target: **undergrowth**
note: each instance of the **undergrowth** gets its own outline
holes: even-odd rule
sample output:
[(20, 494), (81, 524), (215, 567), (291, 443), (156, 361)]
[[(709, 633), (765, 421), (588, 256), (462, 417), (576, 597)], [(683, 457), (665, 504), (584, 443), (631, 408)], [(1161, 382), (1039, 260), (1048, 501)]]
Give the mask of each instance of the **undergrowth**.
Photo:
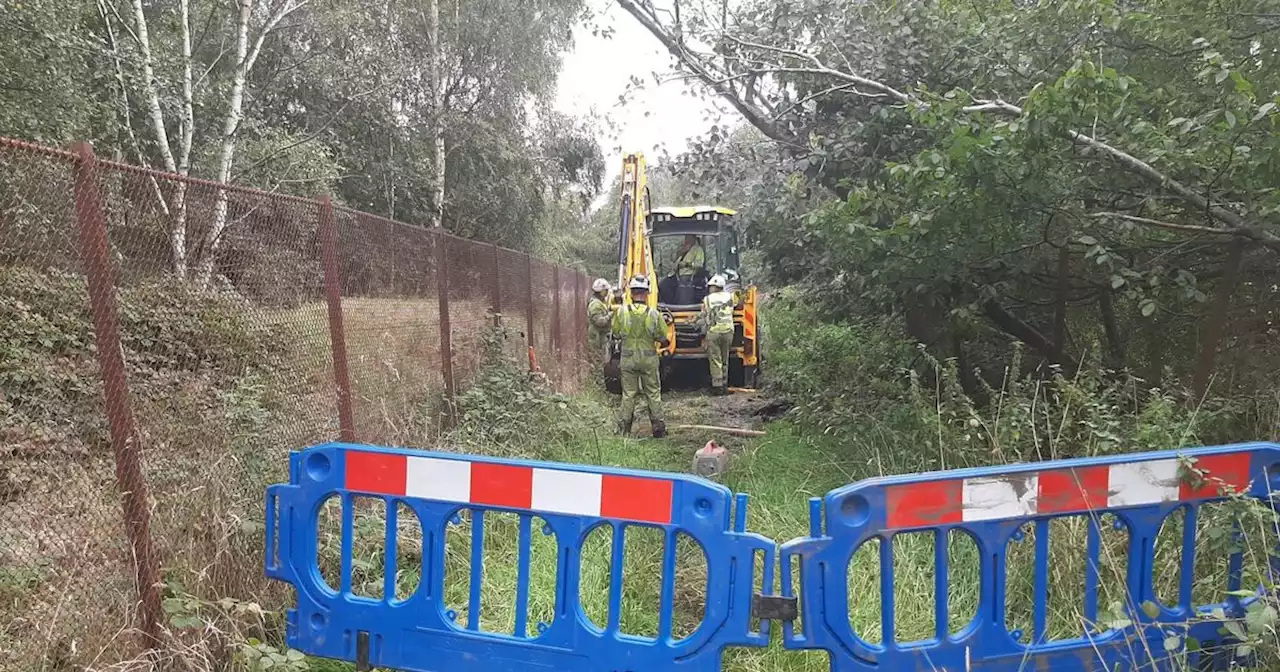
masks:
[[(1212, 399), (1193, 405), (1175, 391), (1149, 389), (1139, 380), (1085, 362), (1074, 377), (1026, 368), (1015, 348), (1000, 384), (986, 386), (981, 404), (962, 391), (956, 366), (893, 337), (892, 325), (873, 323), (824, 324), (797, 306), (770, 309), (769, 377), (795, 407), (761, 439), (737, 445), (726, 485), (752, 495), (750, 528), (777, 540), (795, 538), (808, 528), (807, 498), (874, 475), (1160, 449), (1244, 439), (1266, 439), (1274, 421), (1262, 407)], [(301, 382), (279, 362), (323, 362), (324, 347), (286, 338), (298, 311), (263, 319), (234, 298), (189, 293), (183, 287), (156, 284), (123, 289), (120, 297), (131, 380), (137, 392), (165, 569), (165, 646), (159, 669), (201, 672), (348, 670), (348, 665), (304, 658), (283, 645), (283, 615), (290, 593), (261, 577), (261, 492), (267, 483), (283, 480), (284, 451), (300, 446), (296, 426), (332, 427), (326, 405), (311, 406), (307, 394), (328, 396), (322, 366)], [(0, 268), (0, 411), (5, 411), (4, 562), (0, 568), (0, 650), (24, 670), (139, 669), (103, 664), (128, 634), (113, 632), (127, 622), (130, 591), (109, 461), (101, 453), (106, 429), (97, 412), (97, 378), (80, 277)], [(387, 370), (386, 384), (405, 388), (394, 409), (363, 399), (387, 433), (407, 443), (476, 454), (671, 471), (687, 470), (695, 438), (677, 434), (663, 441), (614, 437), (610, 401), (601, 393), (561, 394), (513, 354), (511, 331), (495, 326), (479, 338), (478, 367), (457, 396), (452, 429), (438, 431), (423, 420), (442, 409), (440, 390), (401, 372), (415, 369), (372, 347), (367, 356)], [(555, 607), (557, 547), (536, 516), (462, 511), (445, 529), (445, 597), (456, 624), (497, 632), (533, 634)], [(1100, 526), (1106, 562), (1100, 573), (1098, 623), (1086, 623), (1080, 591), (1089, 521), (1080, 515), (1051, 523), (1048, 630), (1052, 637), (1077, 636), (1086, 629), (1121, 627), (1147, 606), (1124, 603), (1128, 534), (1122, 527)], [(580, 597), (586, 617), (600, 626), (616, 619), (624, 632), (650, 637), (658, 631), (662, 553), (668, 541), (655, 527), (625, 526), (621, 614), (608, 614), (613, 531), (593, 530), (584, 549)], [(1228, 599), (1225, 557), (1242, 550), (1241, 589), (1269, 584), (1275, 515), (1247, 498), (1231, 498), (1199, 514), (1193, 588), (1197, 604)], [(386, 504), (378, 498), (356, 499), (353, 591), (372, 597), (411, 595), (422, 579), (423, 529), (406, 506), (398, 507), (396, 575), (385, 577)], [(898, 641), (932, 636), (934, 575), (932, 535), (906, 534), (892, 537)], [(871, 642), (882, 636), (878, 547), (858, 548), (847, 570), (850, 628)], [(691, 540), (676, 537), (675, 637), (697, 629), (707, 597), (705, 557)], [(1248, 606), (1243, 617), (1211, 611), (1203, 613), (1261, 661), (1278, 660), (1276, 604), (1269, 596)], [(946, 538), (950, 553), (948, 625), (954, 632), (972, 617), (981, 581), (974, 542), (958, 533)], [(1025, 638), (1033, 617), (1035, 526), (1009, 546), (1009, 625)], [(825, 656), (772, 649), (729, 651), (725, 670), (815, 672), (828, 669)], [(1166, 605), (1178, 602), (1184, 517), (1167, 520), (1156, 541), (1156, 593)], [(30, 532), (12, 536), (34, 510), (52, 522), (90, 514), (112, 523), (88, 536), (54, 541)], [(323, 509), (318, 564), (325, 579), (337, 585), (340, 516), (334, 500)], [(530, 594), (525, 614), (514, 608), (521, 535), (530, 538)], [(666, 398), (671, 413), (698, 423), (714, 408), (704, 399), (676, 396)], [(469, 610), (472, 576), (480, 578), (481, 610)], [(100, 617), (84, 624), (68, 614), (91, 612)], [(416, 357), (420, 346), (386, 345)], [(1188, 461), (1183, 476), (1196, 479), (1196, 465)]]

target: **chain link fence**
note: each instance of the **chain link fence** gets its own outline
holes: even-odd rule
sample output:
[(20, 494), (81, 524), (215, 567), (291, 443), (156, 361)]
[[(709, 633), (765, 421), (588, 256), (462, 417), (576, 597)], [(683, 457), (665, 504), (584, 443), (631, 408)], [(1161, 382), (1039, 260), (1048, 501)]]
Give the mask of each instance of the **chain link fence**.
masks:
[[(201, 604), (193, 595), (267, 595), (284, 589), (261, 578), (261, 497), (266, 484), (287, 479), (287, 451), (322, 441), (340, 439), (403, 445), (432, 445), (450, 422), (453, 399), (482, 365), (482, 336), (498, 322), (509, 328), (508, 352), (538, 367), (557, 388), (569, 392), (584, 381), (586, 278), (577, 271), (548, 264), (518, 252), (336, 206), (327, 199), (311, 200), (192, 179), (98, 159), (87, 144), (68, 152), (0, 138), (0, 429), (0, 670), (123, 670), (158, 638), (177, 639), (164, 655), (218, 657), (217, 647), (188, 646), (164, 626), (182, 611), (235, 606)], [(151, 661), (158, 669), (182, 669), (192, 661)]]

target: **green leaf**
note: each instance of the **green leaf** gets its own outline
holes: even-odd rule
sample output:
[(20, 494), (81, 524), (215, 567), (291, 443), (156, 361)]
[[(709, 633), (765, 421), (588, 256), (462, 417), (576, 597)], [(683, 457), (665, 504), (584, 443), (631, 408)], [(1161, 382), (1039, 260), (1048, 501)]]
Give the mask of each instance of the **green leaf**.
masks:
[(1269, 114), (1276, 106), (1276, 102), (1269, 102), (1259, 107), (1259, 108), (1252, 120), (1255, 122), (1260, 120)]
[(1154, 301), (1150, 299), (1145, 299), (1140, 303), (1142, 316), (1149, 317), (1156, 311), (1156, 305)]
[[(1272, 629), (1276, 623), (1278, 614), (1275, 607), (1270, 605), (1265, 605), (1250, 609), (1246, 614), (1245, 620), (1250, 632), (1263, 633)], [(1255, 602), (1254, 605), (1260, 605), (1260, 603)]]
[(1182, 644), (1182, 638), (1176, 635), (1171, 635), (1165, 637), (1163, 644), (1165, 652), (1173, 652), (1179, 650)]
[(1111, 280), (1111, 286), (1113, 289), (1117, 289), (1125, 284), (1125, 279), (1119, 275), (1112, 275)]
[(171, 626), (177, 629), (183, 629), (203, 627), (205, 622), (197, 616), (184, 615), (182, 616), (175, 616), (170, 619)]
[(1236, 124), (1236, 118), (1233, 112), (1229, 110), (1225, 110), (1224, 115), (1228, 128), (1234, 128)]
[(1146, 616), (1151, 619), (1157, 619), (1160, 615), (1160, 608), (1152, 601), (1149, 600), (1144, 602), (1140, 605), (1141, 609)]

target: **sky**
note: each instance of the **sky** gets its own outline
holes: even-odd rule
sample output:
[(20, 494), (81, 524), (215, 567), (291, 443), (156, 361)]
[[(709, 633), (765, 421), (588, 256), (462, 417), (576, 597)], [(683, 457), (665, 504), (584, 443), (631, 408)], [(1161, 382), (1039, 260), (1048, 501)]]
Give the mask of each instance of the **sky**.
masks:
[[(574, 50), (564, 58), (555, 107), (560, 111), (582, 117), (594, 113), (612, 123), (601, 125), (603, 132), (600, 141), (609, 171), (604, 182), (607, 186), (619, 170), (623, 153), (643, 152), (650, 163), (656, 163), (663, 147), (674, 156), (686, 148), (688, 139), (706, 132), (713, 122), (706, 118), (716, 107), (709, 101), (688, 94), (698, 84), (679, 81), (654, 82), (653, 72), (670, 73), (673, 63), (671, 56), (651, 34), (611, 0), (590, 0), (590, 6), (597, 10), (594, 26), (612, 28), (614, 33), (608, 38), (592, 34), (593, 25), (580, 25), (574, 32)], [(624, 105), (619, 105), (619, 97), (626, 93), (632, 76), (646, 81), (645, 89), (633, 93)]]

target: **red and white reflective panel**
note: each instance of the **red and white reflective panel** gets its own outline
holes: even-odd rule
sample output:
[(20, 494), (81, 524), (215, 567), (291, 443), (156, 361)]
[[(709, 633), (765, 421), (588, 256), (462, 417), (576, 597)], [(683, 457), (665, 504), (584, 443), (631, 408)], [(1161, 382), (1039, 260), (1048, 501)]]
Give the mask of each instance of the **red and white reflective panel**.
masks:
[(410, 497), (440, 501), (663, 524), (671, 523), (672, 516), (673, 482), (669, 480), (580, 472), (575, 471), (348, 450), (345, 454), (345, 488), (359, 492)]
[(1249, 486), (1250, 452), (1198, 456), (1195, 469), (1207, 474), (1199, 488), (1181, 480), (1178, 459), (1151, 460), (1126, 463), (895, 485), (886, 487), (887, 526), (892, 529), (1018, 518), (1046, 514), (1070, 513), (1215, 498), (1229, 491), (1244, 492)]

